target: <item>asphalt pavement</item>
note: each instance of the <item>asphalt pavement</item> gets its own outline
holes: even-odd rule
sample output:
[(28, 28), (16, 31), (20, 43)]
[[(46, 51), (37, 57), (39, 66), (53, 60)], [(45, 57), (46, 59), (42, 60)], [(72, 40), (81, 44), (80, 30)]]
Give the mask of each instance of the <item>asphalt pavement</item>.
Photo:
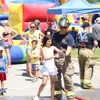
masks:
[[(33, 78), (28, 77), (26, 73), (26, 64), (16, 64), (12, 65), (12, 68), (9, 68), (9, 73), (7, 75), (7, 81), (5, 81), (5, 88), (7, 88), (7, 91), (4, 96), (0, 96), (0, 100), (32, 100), (32, 99), (37, 93), (39, 87), (41, 83), (42, 79), (39, 79), (39, 80), (35, 82), (34, 83)], [(94, 67), (94, 74), (92, 79), (92, 83), (95, 88), (96, 89), (90, 90), (83, 90), (80, 86), (79, 71), (79, 67), (76, 59), (75, 61), (74, 59), (73, 64), (75, 68), (75, 73), (73, 77), (74, 84), (75, 88), (75, 92), (76, 96), (83, 97), (81, 98), (86, 98), (86, 100), (100, 100), (99, 97), (100, 99), (100, 76), (99, 78), (100, 74), (100, 65), (98, 62)], [(49, 100), (51, 99), (47, 97), (50, 97), (50, 80), (48, 80), (47, 86), (46, 86), (41, 95), (41, 96), (40, 100)], [(66, 96), (63, 96), (63, 100), (66, 100), (65, 97)], [(62, 82), (63, 84), (63, 80), (62, 78)], [(43, 76), (41, 75), (40, 75), (41, 77)]]

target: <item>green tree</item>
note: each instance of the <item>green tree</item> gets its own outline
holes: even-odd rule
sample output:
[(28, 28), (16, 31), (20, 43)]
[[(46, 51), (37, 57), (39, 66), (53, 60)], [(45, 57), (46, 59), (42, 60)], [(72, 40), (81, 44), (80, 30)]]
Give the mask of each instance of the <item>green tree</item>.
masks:
[(86, 0), (91, 3), (97, 2), (100, 2), (100, 0)]

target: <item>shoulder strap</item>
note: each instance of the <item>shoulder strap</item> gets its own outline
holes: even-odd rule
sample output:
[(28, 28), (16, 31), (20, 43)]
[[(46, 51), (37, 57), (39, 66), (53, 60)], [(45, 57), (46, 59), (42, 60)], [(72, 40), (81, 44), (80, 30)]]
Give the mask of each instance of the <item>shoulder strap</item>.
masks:
[(67, 35), (63, 38), (62, 42), (66, 43), (68, 41), (68, 37), (69, 33), (67, 33)]
[(80, 35), (80, 41), (83, 42), (85, 37), (88, 33), (86, 32), (82, 32)]

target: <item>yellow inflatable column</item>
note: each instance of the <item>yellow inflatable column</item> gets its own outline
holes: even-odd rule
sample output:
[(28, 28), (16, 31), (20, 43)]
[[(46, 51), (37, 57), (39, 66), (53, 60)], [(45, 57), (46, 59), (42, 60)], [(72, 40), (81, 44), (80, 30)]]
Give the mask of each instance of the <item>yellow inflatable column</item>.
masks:
[(68, 2), (68, 0), (60, 0), (60, 3), (63, 4), (66, 2)]
[(22, 24), (23, 20), (22, 16), (23, 18), (23, 13), (22, 4), (20, 4), (10, 3), (9, 6), (9, 16), (10, 26), (17, 31), (19, 31), (17, 32), (21, 34), (22, 32)]

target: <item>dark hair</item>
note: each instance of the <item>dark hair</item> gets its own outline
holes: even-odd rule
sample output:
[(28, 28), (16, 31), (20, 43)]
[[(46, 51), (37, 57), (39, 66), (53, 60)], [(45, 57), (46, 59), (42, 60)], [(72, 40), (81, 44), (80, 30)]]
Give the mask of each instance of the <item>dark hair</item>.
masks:
[(48, 24), (48, 27), (52, 27), (52, 23), (50, 22), (46, 23)]
[(83, 22), (82, 28), (85, 29), (85, 28), (90, 26), (91, 25), (87, 22), (85, 22), (84, 24)]
[(42, 41), (43, 43), (43, 47), (47, 45), (46, 44), (48, 40), (52, 40), (52, 37), (50, 35), (46, 35), (46, 37), (45, 35)]

